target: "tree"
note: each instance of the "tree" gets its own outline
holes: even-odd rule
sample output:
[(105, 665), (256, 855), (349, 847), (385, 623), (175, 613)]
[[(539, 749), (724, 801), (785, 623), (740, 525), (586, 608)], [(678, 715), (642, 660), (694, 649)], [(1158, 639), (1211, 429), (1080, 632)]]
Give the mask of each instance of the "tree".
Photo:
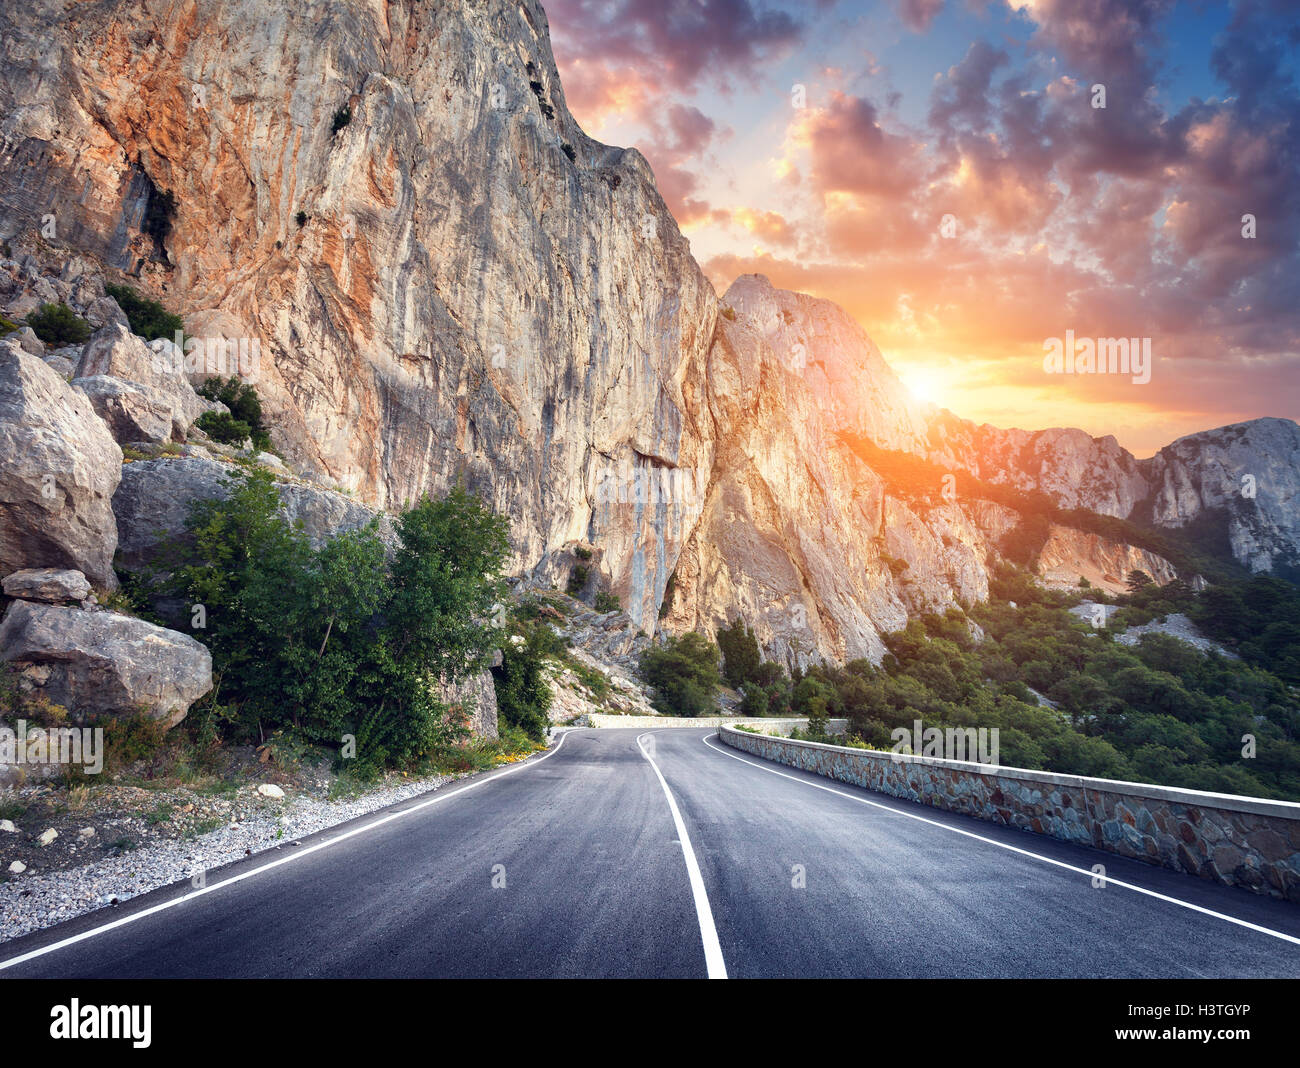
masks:
[(729, 627), (720, 629), (717, 633), (717, 642), (723, 658), (723, 673), (729, 684), (739, 689), (746, 681), (757, 681), (761, 659), (761, 655), (754, 631), (739, 616)]
[(750, 717), (762, 717), (767, 715), (769, 706), (769, 696), (763, 687), (753, 682), (745, 681), (740, 687), (742, 698), (740, 709), (743, 715)]
[(1153, 579), (1144, 571), (1138, 569), (1134, 569), (1129, 572), (1127, 578), (1126, 587), (1130, 593), (1135, 593), (1153, 584)]
[(479, 498), (458, 485), (441, 499), (425, 498), (399, 518), (396, 525), (400, 544), (391, 565), (393, 596), (387, 610), (385, 632), (398, 659), (424, 665), (430, 673), (455, 680), (484, 666), (496, 644), (496, 635), (489, 623), (493, 604), (506, 595), (499, 577), (509, 552), (508, 521), (487, 508)]
[(663, 645), (648, 647), (641, 655), (639, 666), (642, 677), (654, 690), (652, 704), (661, 714), (695, 717), (715, 707), (715, 694), (721, 680), (718, 669), (719, 649), (703, 635), (692, 632), (678, 637), (670, 637)]
[[(390, 564), (375, 521), (361, 530), (339, 534), (315, 550), (304, 533), (285, 520), (271, 473), (256, 469), (228, 481), (226, 497), (192, 504), (184, 537), (172, 541), (159, 556), (153, 573), (141, 578), (147, 589), (180, 599), (196, 625), (193, 634), (212, 650), (219, 699), (231, 710), (227, 718), (236, 740), (261, 741), (276, 729), (291, 729), (310, 742), (338, 747), (347, 733), (355, 736), (359, 769), (414, 762), (456, 737), (436, 690), (439, 677), (451, 682), (485, 665), (497, 638), (488, 621), (490, 607), (501, 593), (499, 573), (507, 551), (506, 519), (492, 514), (478, 499), (458, 488), (439, 500), (425, 499), (397, 519), (399, 546)], [(536, 692), (524, 693), (536, 709)]]

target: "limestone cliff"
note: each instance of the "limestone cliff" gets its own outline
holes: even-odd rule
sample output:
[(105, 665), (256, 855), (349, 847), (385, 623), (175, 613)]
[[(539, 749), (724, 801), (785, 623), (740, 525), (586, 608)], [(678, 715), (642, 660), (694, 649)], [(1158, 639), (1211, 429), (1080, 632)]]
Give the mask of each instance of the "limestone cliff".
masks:
[[(673, 469), (708, 467), (683, 396), (685, 370), (711, 338), (716, 302), (638, 152), (598, 144), (580, 130), (565, 105), (541, 7), (530, 0), (421, 3), (312, 0), (277, 6), (261, 0), (104, 0), (94, 3), (37, 0), (0, 9), (0, 232), (11, 235), (48, 224), (47, 237), (132, 275), (184, 315), (189, 334), (230, 338), (258, 351), (257, 376), (278, 445), (296, 466), (354, 491), (371, 505), (395, 506), (463, 478), (512, 518), (517, 567), (550, 578), (547, 553), (581, 537), (606, 543), (613, 585), (635, 618), (650, 618), (694, 516), (660, 493)], [(598, 502), (598, 490), (615, 476), (635, 487)]]
[(767, 654), (792, 664), (825, 657), (842, 661), (883, 655), (882, 633), (904, 626), (910, 613), (985, 599), (998, 538), (1016, 521), (1014, 514), (982, 500), (962, 503), (942, 498), (939, 485), (904, 494), (895, 492), (845, 444), (842, 434), (862, 436), (899, 452), (920, 449), (925, 444), (923, 415), (865, 334), (835, 304), (775, 288), (761, 275), (739, 278), (721, 301), (726, 310), (708, 357), (703, 401), (716, 451), (701, 519), (677, 564), (675, 585), (665, 618), (668, 628), (714, 630), (741, 615), (752, 625)]

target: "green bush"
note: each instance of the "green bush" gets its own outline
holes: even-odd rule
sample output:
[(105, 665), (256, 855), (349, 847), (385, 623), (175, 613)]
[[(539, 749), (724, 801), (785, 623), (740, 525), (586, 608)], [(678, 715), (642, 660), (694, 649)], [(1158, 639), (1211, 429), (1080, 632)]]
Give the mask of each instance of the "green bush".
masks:
[(213, 440), (221, 443), (237, 445), (251, 439), (253, 432), (248, 423), (235, 419), (229, 412), (206, 411), (195, 421), (195, 425)]
[(105, 286), (107, 294), (113, 298), (126, 316), (132, 332), (148, 340), (163, 338), (173, 340), (178, 332), (184, 331), (181, 317), (168, 312), (159, 302), (142, 297), (129, 287), (109, 284)]
[(461, 488), (440, 499), (422, 501), (397, 518), (398, 549), (389, 562), (375, 522), (363, 529), (340, 534), (317, 549), (281, 516), (279, 495), (269, 473), (255, 469), (230, 480), (226, 498), (193, 503), (183, 536), (162, 546), (152, 571), (137, 580), (150, 595), (179, 598), (186, 606), (203, 605), (206, 625), (192, 634), (212, 650), (217, 693), (227, 709), (222, 728), (236, 741), (262, 742), (276, 730), (289, 730), (310, 743), (340, 748), (345, 734), (355, 737), (357, 770), (419, 763), (456, 738), (433, 684), (440, 676), (452, 681), (484, 667), (495, 644), (495, 631), (484, 622), (502, 591), (499, 575), (507, 554), (506, 522)]
[(740, 687), (742, 698), (740, 709), (743, 715), (751, 717), (762, 717), (768, 715), (769, 703), (769, 697), (766, 691), (760, 686), (753, 682), (745, 681)]
[(586, 586), (589, 576), (589, 570), (585, 565), (578, 564), (573, 567), (567, 582), (566, 591), (570, 596), (578, 596)]
[(534, 740), (542, 740), (549, 725), (551, 694), (544, 672), (546, 657), (550, 651), (549, 628), (543, 623), (515, 632), (520, 641), (506, 641), (502, 648), (502, 663), (492, 669), (500, 720), (508, 728), (521, 731)]
[(601, 590), (596, 593), (594, 605), (595, 611), (603, 613), (621, 610), (621, 602), (618, 596), (612, 594), (605, 590)]
[(695, 717), (714, 709), (716, 692), (721, 681), (718, 669), (719, 652), (716, 646), (703, 636), (694, 632), (670, 638), (664, 644), (649, 647), (640, 656), (639, 669), (643, 678), (654, 690), (652, 704), (661, 714)]
[(27, 323), (42, 342), (54, 348), (83, 343), (91, 336), (91, 329), (88, 323), (65, 304), (46, 303), (41, 305), (39, 309), (27, 316)]
[(258, 451), (271, 451), (270, 437), (263, 422), (263, 412), (260, 398), (254, 386), (232, 376), (227, 379), (212, 377), (205, 380), (197, 392), (206, 399), (222, 402), (230, 410), (229, 418), (222, 413), (205, 413), (197, 422), (198, 427), (215, 440), (227, 443), (234, 443), (250, 440)]

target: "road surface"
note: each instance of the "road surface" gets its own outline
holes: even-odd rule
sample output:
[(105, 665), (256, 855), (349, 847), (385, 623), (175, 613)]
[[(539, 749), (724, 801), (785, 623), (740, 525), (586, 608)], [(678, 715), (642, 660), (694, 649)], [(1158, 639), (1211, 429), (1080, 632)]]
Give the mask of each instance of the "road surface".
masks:
[[(0, 946), (0, 977), (225, 977), (1300, 977), (1300, 908), (1084, 848), (899, 801), (768, 762), (722, 746), (712, 729), (572, 731), (545, 754), (212, 872), (202, 893), (182, 884)], [(1112, 882), (1097, 888), (1090, 872), (1100, 862)]]

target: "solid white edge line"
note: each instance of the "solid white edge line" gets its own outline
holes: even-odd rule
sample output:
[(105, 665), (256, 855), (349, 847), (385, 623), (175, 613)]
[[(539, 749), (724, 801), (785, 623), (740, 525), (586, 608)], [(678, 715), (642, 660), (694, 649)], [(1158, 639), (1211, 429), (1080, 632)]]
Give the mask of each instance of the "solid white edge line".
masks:
[(725, 963), (702, 876), (687, 830), (673, 795), (659, 767), (641, 743), (650, 734), (644, 734), (637, 737), (637, 747), (653, 769), (664, 791), (678, 835), (687, 870), (697, 916), (709, 979), (728, 979)]
[(12, 958), (0, 961), (0, 971), (59, 950), (166, 910), (297, 860), (442, 802), (459, 796), (473, 789), (535, 766), (559, 752), (572, 729), (561, 735), (559, 743), (542, 757), (525, 762), (447, 792), (438, 793), (433, 797), (414, 806), (381, 818), (225, 880), (194, 891)]
[(1109, 876), (1099, 876), (1094, 872), (962, 829), (958, 828), (879, 802), (770, 768), (710, 744), (708, 738), (719, 736), (716, 732), (701, 739), (707, 747), (723, 755), (784, 778), (902, 816), (1088, 877), (1101, 879), (1106, 886), (1114, 885), (1270, 936), (1300, 946), (1300, 937), (1271, 929)]

